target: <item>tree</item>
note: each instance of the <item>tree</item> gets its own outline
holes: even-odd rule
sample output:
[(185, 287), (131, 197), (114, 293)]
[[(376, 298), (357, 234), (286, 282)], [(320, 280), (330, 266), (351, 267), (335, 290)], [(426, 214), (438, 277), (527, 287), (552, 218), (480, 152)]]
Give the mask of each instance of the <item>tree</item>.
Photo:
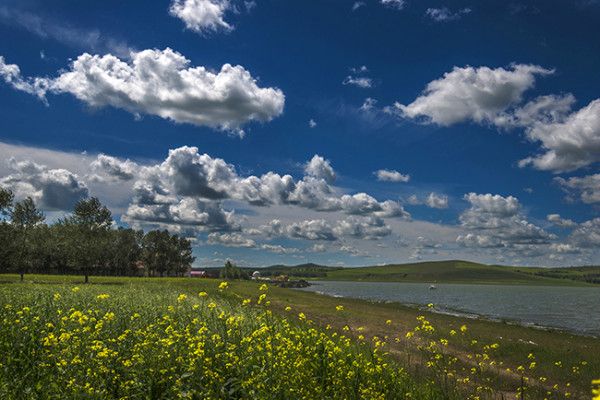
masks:
[(137, 261), (141, 260), (142, 252), (142, 248), (143, 232), (130, 229), (119, 228), (118, 230), (111, 231), (111, 240), (109, 250), (109, 262), (105, 272), (110, 275), (131, 275), (134, 271)]
[(0, 272), (6, 272), (12, 267), (12, 261), (16, 259), (14, 255), (15, 249), (15, 240), (14, 227), (8, 223), (7, 224), (6, 218), (10, 215), (14, 198), (13, 194), (10, 190), (0, 187)]
[(21, 279), (23, 282), (25, 272), (30, 270), (35, 262), (38, 248), (37, 247), (38, 243), (34, 239), (34, 231), (37, 226), (45, 220), (43, 213), (37, 209), (31, 197), (27, 197), (26, 199), (16, 203), (10, 213), (11, 221), (16, 233), (18, 246), (16, 254), (17, 258), (16, 263), (18, 267)]
[(12, 204), (14, 200), (14, 194), (10, 190), (0, 187), (0, 216), (5, 217), (11, 214), (11, 210)]
[(180, 276), (187, 272), (195, 259), (192, 255), (191, 244), (189, 240), (175, 235), (170, 235), (167, 230), (161, 231), (149, 231), (144, 237), (143, 242), (143, 260), (149, 274), (153, 276), (157, 274), (161, 277), (165, 275), (176, 275)]
[(64, 220), (63, 223), (68, 228), (70, 239), (70, 261), (74, 268), (82, 271), (85, 277), (84, 283), (88, 283), (90, 273), (96, 269), (104, 267), (107, 262), (108, 254), (107, 250), (110, 244), (110, 229), (113, 222), (110, 210), (99, 201), (96, 197), (84, 199), (77, 202), (72, 215)]
[(220, 273), (220, 277), (224, 279), (248, 279), (248, 275), (238, 267), (234, 264), (233, 264), (228, 260), (225, 264), (223, 269), (221, 269)]

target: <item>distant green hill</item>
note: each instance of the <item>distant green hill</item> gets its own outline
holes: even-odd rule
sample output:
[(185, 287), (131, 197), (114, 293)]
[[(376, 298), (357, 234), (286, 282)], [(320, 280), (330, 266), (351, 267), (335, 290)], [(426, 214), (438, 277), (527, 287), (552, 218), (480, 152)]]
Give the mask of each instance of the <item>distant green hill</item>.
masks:
[(587, 285), (593, 283), (600, 283), (600, 267), (545, 268), (512, 267), (506, 266), (490, 265), (458, 260), (426, 262), (350, 268), (328, 267), (311, 264), (292, 266), (277, 265), (261, 269), (262, 275), (281, 274), (331, 280), (398, 282), (457, 283), (517, 284), (544, 285)]

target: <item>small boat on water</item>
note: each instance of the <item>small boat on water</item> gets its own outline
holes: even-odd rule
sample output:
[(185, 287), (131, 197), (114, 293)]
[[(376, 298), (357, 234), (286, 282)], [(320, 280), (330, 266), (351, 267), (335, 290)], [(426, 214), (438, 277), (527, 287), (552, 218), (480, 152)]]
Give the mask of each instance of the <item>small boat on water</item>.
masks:
[(438, 288), (436, 286), (432, 284), (432, 285), (429, 286), (429, 289), (431, 290), (435, 290)]

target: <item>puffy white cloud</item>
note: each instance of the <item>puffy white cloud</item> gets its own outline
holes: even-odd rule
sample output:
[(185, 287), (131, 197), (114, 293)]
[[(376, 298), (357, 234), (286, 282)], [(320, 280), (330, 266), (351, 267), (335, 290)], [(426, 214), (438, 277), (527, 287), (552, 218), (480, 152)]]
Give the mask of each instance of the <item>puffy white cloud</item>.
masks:
[(575, 228), (571, 234), (568, 239), (574, 246), (584, 248), (600, 248), (600, 218), (594, 218), (594, 219), (586, 221), (580, 224)]
[(17, 161), (12, 157), (8, 162), (8, 166), (13, 173), (0, 179), (0, 185), (11, 189), (19, 200), (30, 196), (40, 207), (51, 210), (71, 210), (76, 202), (88, 196), (88, 189), (84, 182), (75, 174), (65, 169), (52, 169), (29, 160), (23, 161)]
[(431, 192), (426, 199), (425, 202), (426, 205), (431, 208), (442, 209), (448, 208), (448, 197), (445, 195), (440, 195), (433, 192)]
[(317, 243), (318, 244), (314, 244), (309, 250), (309, 251), (317, 253), (320, 252), (325, 252), (327, 249), (325, 245)]
[(43, 98), (47, 92), (71, 94), (91, 107), (101, 107), (110, 106), (126, 110), (136, 115), (145, 114), (154, 115), (177, 122), (216, 128), (243, 135), (242, 125), (251, 121), (269, 121), (283, 112), (285, 97), (281, 90), (274, 88), (260, 88), (251, 74), (241, 66), (223, 65), (218, 72), (213, 72), (204, 67), (191, 67), (189, 59), (169, 48), (162, 50), (153, 49), (130, 53), (131, 61), (124, 61), (111, 54), (101, 56), (84, 53), (75, 60), (68, 69), (54, 79), (44, 78), (23, 79), (17, 66), (5, 64), (0, 58), (0, 73), (9, 84), (16, 88)]
[(103, 154), (99, 154), (95, 160), (90, 165), (90, 166), (95, 175), (92, 178), (99, 181), (128, 181), (134, 179), (139, 169), (138, 164), (128, 159), (124, 160), (121, 160), (117, 158)]
[(329, 185), (335, 181), (336, 175), (329, 161), (318, 155), (314, 155), (312, 159), (306, 164), (304, 169), (306, 174), (316, 178), (325, 180)]
[(286, 232), (289, 237), (310, 240), (317, 240), (332, 241), (337, 239), (331, 226), (324, 219), (320, 219), (316, 220), (307, 220), (290, 224), (286, 229)]
[(346, 219), (340, 220), (335, 227), (334, 231), (337, 236), (344, 236), (359, 239), (378, 239), (390, 235), (392, 231), (390, 227), (386, 225), (383, 219), (376, 217), (355, 217), (353, 216)]
[(437, 22), (444, 22), (451, 21), (459, 19), (464, 15), (469, 14), (472, 10), (469, 8), (464, 8), (459, 10), (455, 12), (452, 11), (446, 7), (440, 8), (427, 8), (425, 15)]
[(423, 118), (425, 122), (446, 126), (470, 120), (479, 123), (492, 123), (504, 112), (510, 107), (521, 101), (523, 93), (534, 85), (536, 75), (546, 75), (554, 72), (536, 65), (513, 64), (510, 68), (468, 67), (455, 67), (451, 72), (445, 73), (443, 77), (429, 83), (421, 95), (411, 103), (407, 105), (395, 103), (396, 110), (405, 118)]
[[(544, 120), (534, 123), (526, 132), (527, 137), (532, 141), (540, 143), (544, 153), (533, 157), (528, 157), (520, 162), (519, 166), (532, 165), (537, 169), (558, 172), (571, 171), (600, 161), (600, 99), (596, 99), (581, 109), (563, 118), (558, 117), (554, 120)], [(561, 109), (561, 114), (565, 113)]]
[(239, 230), (240, 227), (235, 218), (233, 211), (225, 211), (219, 202), (209, 202), (187, 197), (167, 203), (144, 204), (138, 201), (130, 204), (125, 214), (122, 219), (127, 222), (144, 224), (177, 225), (191, 228), (197, 231), (223, 232)]
[(448, 198), (446, 195), (433, 192), (431, 192), (424, 198), (419, 198), (419, 196), (413, 194), (407, 198), (407, 203), (411, 205), (424, 205), (431, 208), (443, 209), (448, 208)]
[(308, 126), (311, 128), (315, 128), (317, 126), (317, 122), (313, 119), (311, 119), (313, 118), (309, 119)]
[(577, 254), (581, 252), (581, 249), (571, 244), (565, 243), (554, 243), (550, 245), (550, 250), (561, 254)]
[(469, 233), (465, 235), (459, 235), (456, 240), (457, 243), (463, 246), (467, 247), (486, 248), (490, 248), (503, 247), (502, 241), (498, 238), (486, 235), (482, 235)]
[(500, 115), (495, 119), (494, 123), (500, 127), (530, 127), (538, 123), (549, 124), (563, 120), (571, 111), (571, 109), (576, 100), (572, 94), (565, 94), (563, 95), (551, 95), (539, 96), (509, 113), (504, 113)]
[(221, 233), (213, 232), (208, 235), (208, 244), (218, 244), (229, 247), (235, 247), (252, 248), (256, 246), (256, 243), (252, 239), (246, 238), (239, 233), (235, 232), (231, 233)]
[(517, 198), (510, 196), (505, 197), (498, 195), (469, 193), (464, 196), (465, 200), (469, 202), (471, 207), (463, 212), (459, 217), (462, 227), (469, 231), (467, 235), (458, 235), (457, 242), (462, 245), (473, 247), (509, 247), (523, 255), (533, 256), (534, 250), (533, 246), (547, 244), (556, 237), (537, 226), (529, 222), (520, 213), (521, 206)]
[(260, 177), (256, 176), (240, 177), (233, 166), (218, 158), (214, 158), (206, 154), (199, 154), (197, 148), (186, 146), (170, 150), (168, 157), (160, 164), (142, 168), (139, 173), (140, 177), (134, 186), (139, 202), (146, 203), (171, 203), (174, 196), (192, 197), (211, 200), (230, 199), (246, 202), (252, 205), (263, 206), (283, 204), (292, 205), (319, 211), (341, 211), (348, 214), (366, 215), (371, 214), (383, 217), (405, 217), (409, 216), (399, 203), (389, 200), (380, 202), (366, 193), (359, 193), (351, 195), (341, 195), (329, 184), (335, 180), (335, 172), (328, 161), (316, 154), (305, 166), (306, 176), (297, 182), (289, 175), (280, 175), (270, 171)]
[(554, 179), (560, 186), (568, 192), (573, 192), (579, 195), (581, 201), (587, 204), (600, 203), (600, 174), (594, 174), (581, 177), (571, 177), (566, 179), (564, 178), (558, 177)]
[(199, 33), (203, 33), (220, 30), (229, 31), (234, 28), (224, 20), (224, 15), (231, 7), (230, 0), (174, 0), (171, 4), (169, 11), (171, 15), (180, 19), (185, 23), (186, 28)]
[(562, 218), (559, 214), (551, 214), (547, 215), (547, 220), (558, 227), (567, 228), (575, 227), (577, 225), (574, 221), (570, 219), (566, 219)]
[(471, 205), (471, 209), (475, 211), (505, 217), (516, 215), (520, 208), (520, 204), (517, 198), (510, 196), (504, 197), (500, 195), (484, 194), (477, 194), (472, 192), (465, 195), (464, 197)]
[(382, 170), (375, 171), (374, 173), (379, 181), (402, 182), (407, 182), (411, 179), (409, 174), (403, 174), (395, 170), (380, 169)]
[(380, 0), (380, 3), (385, 6), (399, 10), (401, 10), (405, 7), (406, 3), (405, 0)]

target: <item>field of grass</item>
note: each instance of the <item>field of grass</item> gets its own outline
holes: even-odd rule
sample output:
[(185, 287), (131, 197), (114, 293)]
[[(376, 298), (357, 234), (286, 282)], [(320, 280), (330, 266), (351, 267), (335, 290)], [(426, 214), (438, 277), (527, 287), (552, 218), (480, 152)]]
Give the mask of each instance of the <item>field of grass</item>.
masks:
[(326, 272), (326, 276), (318, 279), (336, 280), (401, 282), (456, 283), (512, 284), (542, 285), (585, 285), (590, 284), (576, 277), (580, 272), (566, 268), (560, 269), (561, 276), (543, 274), (544, 269), (539, 268), (513, 267), (481, 264), (466, 261), (452, 260), (451, 261), (425, 262), (406, 264), (363, 267), (337, 269)]
[(92, 284), (83, 285), (80, 277), (26, 275), (26, 281), (19, 284), (17, 276), (0, 276), (0, 398), (145, 398), (276, 399), (413, 398), (417, 399), (516, 398), (539, 399), (589, 398), (592, 379), (600, 377), (600, 339), (485, 321), (461, 319), (397, 305), (328, 297), (317, 294), (274, 287), (265, 288), (254, 282), (231, 282), (222, 285), (220, 280), (177, 278), (92, 278)]

